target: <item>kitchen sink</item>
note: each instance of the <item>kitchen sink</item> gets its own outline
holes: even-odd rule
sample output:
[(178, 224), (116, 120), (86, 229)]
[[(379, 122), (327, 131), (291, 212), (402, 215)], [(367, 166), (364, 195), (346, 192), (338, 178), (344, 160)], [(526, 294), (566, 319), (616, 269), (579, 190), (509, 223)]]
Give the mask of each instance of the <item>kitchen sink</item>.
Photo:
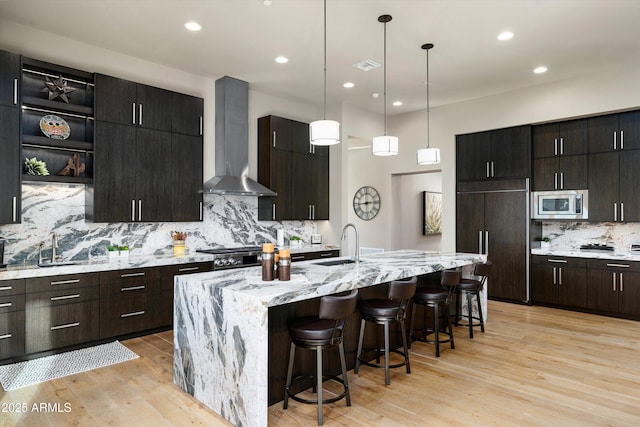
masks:
[(39, 263), (38, 266), (41, 267), (50, 267), (65, 266), (76, 265), (79, 263), (77, 262), (71, 261), (67, 261), (65, 262), (49, 262)]
[[(329, 266), (344, 265), (351, 264), (355, 263), (355, 260), (351, 259), (338, 259), (336, 260), (331, 260), (320, 262), (315, 263), (316, 265)], [(359, 261), (362, 262), (364, 261)]]

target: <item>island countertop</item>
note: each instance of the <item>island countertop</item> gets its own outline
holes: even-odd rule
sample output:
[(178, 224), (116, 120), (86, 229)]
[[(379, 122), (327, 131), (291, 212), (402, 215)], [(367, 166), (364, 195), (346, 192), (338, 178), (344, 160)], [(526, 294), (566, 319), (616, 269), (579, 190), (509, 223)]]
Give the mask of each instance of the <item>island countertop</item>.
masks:
[(174, 322), (174, 382), (186, 392), (237, 426), (266, 426), (268, 418), (269, 340), (270, 329), (268, 312), (272, 308), (354, 289), (373, 286), (394, 280), (473, 264), (486, 261), (486, 256), (479, 254), (430, 252), (414, 250), (403, 250), (366, 255), (359, 263), (333, 266), (320, 265), (328, 260), (303, 261), (291, 266), (291, 281), (261, 282), (261, 267), (255, 267), (179, 276), (175, 277)]

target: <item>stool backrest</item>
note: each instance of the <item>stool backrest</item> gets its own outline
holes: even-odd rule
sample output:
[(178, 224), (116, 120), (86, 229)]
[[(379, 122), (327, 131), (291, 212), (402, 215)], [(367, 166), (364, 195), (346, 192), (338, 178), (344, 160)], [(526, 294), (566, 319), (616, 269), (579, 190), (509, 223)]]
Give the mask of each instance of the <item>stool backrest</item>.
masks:
[(456, 289), (461, 280), (462, 272), (458, 270), (444, 270), (441, 274), (441, 286), (447, 290), (447, 304), (451, 302)]
[(331, 344), (342, 342), (343, 331), (346, 318), (356, 310), (358, 291), (357, 289), (344, 296), (325, 296), (321, 298), (319, 312), (319, 318), (322, 319), (335, 320), (335, 322), (331, 338)]
[(486, 263), (480, 263), (475, 265), (473, 275), (476, 276), (481, 277), (480, 281), (482, 286), (484, 285), (490, 273), (492, 266), (492, 262), (487, 260)]
[(398, 301), (398, 312), (395, 319), (406, 318), (406, 310), (409, 302), (415, 293), (417, 285), (417, 277), (411, 277), (411, 278), (392, 281), (389, 285), (388, 296), (390, 300)]

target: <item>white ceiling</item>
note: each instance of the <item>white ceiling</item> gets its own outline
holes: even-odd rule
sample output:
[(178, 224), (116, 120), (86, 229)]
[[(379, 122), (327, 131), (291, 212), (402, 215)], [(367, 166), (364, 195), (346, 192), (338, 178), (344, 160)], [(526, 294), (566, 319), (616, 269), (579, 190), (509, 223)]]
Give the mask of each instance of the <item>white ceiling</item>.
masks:
[[(640, 0), (327, 0), (327, 103), (347, 102), (375, 112), (383, 112), (382, 96), (374, 100), (371, 93), (383, 91), (383, 67), (364, 73), (352, 65), (367, 58), (383, 63), (383, 25), (377, 21), (378, 15), (389, 14), (394, 18), (387, 25), (387, 94), (389, 115), (425, 107), (426, 54), (419, 46), (428, 42), (436, 44), (429, 54), (431, 107), (602, 71), (606, 66), (640, 66)], [(323, 0), (274, 0), (268, 7), (258, 0), (0, 0), (0, 17), (73, 39), (196, 74), (216, 78), (224, 74), (248, 81), (253, 89), (288, 98), (323, 104)], [(204, 28), (198, 33), (187, 32), (182, 25), (189, 20), (197, 20)], [(515, 32), (515, 38), (500, 43), (495, 37), (503, 30)], [(532, 69), (544, 64), (550, 69), (545, 75), (533, 75)], [(277, 55), (289, 56), (289, 63), (281, 66), (273, 61)], [(357, 85), (348, 91), (341, 86), (347, 80)], [(394, 100), (402, 100), (405, 104), (399, 108), (389, 106)]]

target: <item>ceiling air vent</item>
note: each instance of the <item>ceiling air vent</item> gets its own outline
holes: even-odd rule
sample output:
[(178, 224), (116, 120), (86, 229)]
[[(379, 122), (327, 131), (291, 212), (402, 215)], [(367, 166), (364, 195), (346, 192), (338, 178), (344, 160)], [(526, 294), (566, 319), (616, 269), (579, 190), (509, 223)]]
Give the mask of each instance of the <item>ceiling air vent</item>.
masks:
[(378, 63), (373, 60), (369, 59), (367, 59), (355, 64), (354, 63), (354, 67), (366, 72), (372, 70), (381, 66), (382, 65)]

